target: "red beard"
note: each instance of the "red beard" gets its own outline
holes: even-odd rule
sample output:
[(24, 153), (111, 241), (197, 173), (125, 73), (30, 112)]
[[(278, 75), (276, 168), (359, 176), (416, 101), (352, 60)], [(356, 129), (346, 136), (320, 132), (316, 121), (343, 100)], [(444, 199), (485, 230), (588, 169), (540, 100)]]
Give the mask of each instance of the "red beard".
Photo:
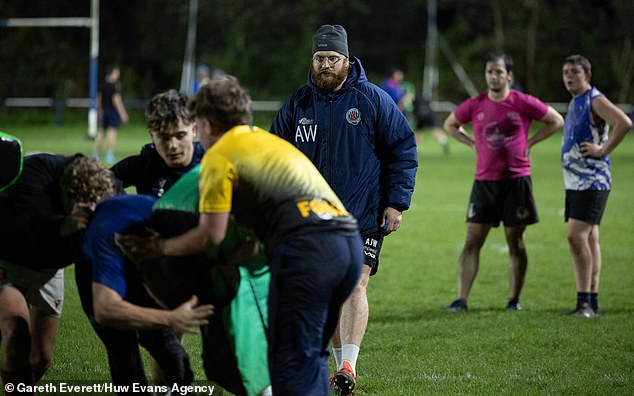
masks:
[(314, 81), (317, 87), (323, 90), (328, 91), (333, 91), (337, 88), (344, 82), (348, 75), (348, 66), (346, 61), (343, 68), (338, 72), (333, 68), (323, 69), (320, 67), (311, 66), (311, 74)]

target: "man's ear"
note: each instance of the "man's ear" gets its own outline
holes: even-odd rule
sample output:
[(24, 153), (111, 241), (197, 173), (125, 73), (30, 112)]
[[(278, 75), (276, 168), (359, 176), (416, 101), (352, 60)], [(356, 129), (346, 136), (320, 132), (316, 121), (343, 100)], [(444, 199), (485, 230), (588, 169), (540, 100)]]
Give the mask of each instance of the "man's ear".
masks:
[(211, 136), (219, 136), (226, 132), (217, 127), (217, 125), (213, 123), (210, 119), (204, 117), (203, 121), (204, 129), (200, 130), (205, 132), (207, 133)]
[(208, 132), (210, 128), (209, 121), (205, 118), (197, 118), (195, 130), (197, 131), (199, 137)]

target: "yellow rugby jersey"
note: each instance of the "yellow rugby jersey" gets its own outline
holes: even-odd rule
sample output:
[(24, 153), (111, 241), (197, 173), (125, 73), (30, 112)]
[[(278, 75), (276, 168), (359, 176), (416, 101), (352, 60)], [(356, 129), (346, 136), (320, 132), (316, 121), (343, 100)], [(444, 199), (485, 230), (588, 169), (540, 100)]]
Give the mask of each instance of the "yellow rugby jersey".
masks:
[(206, 152), (201, 163), (199, 212), (204, 213), (231, 212), (239, 224), (251, 228), (262, 241), (269, 241), (292, 232), (311, 232), (331, 230), (357, 231), (356, 221), (348, 212), (317, 169), (307, 157), (287, 141), (259, 128), (242, 125), (230, 129)]

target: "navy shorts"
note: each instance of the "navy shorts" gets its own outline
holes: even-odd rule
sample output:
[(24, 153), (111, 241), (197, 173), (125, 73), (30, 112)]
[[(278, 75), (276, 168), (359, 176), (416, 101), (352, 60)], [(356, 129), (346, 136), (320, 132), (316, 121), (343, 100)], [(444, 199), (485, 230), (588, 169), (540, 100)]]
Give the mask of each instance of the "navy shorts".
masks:
[(606, 206), (610, 190), (585, 190), (581, 191), (571, 190), (565, 190), (565, 222), (570, 218), (582, 221), (594, 225), (600, 225), (601, 220)]
[(358, 282), (364, 257), (359, 233), (320, 232), (294, 236), (277, 243), (269, 252), (271, 279), (269, 297), (269, 363), (272, 385), (274, 394), (313, 395), (329, 395), (328, 346), (337, 324), (341, 307)]
[(120, 127), (121, 123), (121, 119), (119, 114), (116, 109), (112, 108), (104, 108), (102, 116), (102, 129), (114, 128), (116, 129)]
[(434, 128), (438, 126), (435, 115), (434, 113), (430, 111), (430, 112), (423, 116), (418, 116), (417, 118), (416, 125), (417, 129), (422, 129), (427, 127), (432, 128)]
[(510, 227), (533, 224), (538, 222), (538, 216), (532, 192), (532, 181), (530, 176), (520, 177), (520, 178), (497, 181), (474, 181), (467, 214), (466, 223), (489, 224), (495, 227), (499, 226), (501, 220), (506, 227)]

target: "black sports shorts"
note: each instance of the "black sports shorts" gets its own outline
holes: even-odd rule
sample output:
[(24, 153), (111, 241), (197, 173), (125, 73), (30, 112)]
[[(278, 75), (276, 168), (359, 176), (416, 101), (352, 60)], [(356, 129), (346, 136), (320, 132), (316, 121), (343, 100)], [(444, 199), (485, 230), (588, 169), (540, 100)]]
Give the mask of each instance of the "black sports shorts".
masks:
[(571, 218), (595, 225), (599, 225), (601, 221), (607, 202), (610, 190), (584, 190), (580, 191), (574, 190), (565, 190), (565, 221)]
[(497, 227), (502, 220), (505, 227), (534, 224), (539, 220), (532, 192), (532, 181), (530, 175), (518, 178), (498, 181), (483, 181), (475, 180), (472, 189), (466, 219), (467, 223), (488, 224)]
[(379, 256), (383, 241), (385, 235), (381, 232), (374, 233), (368, 234), (362, 236), (363, 242), (363, 248), (365, 259), (364, 264), (371, 267), (370, 276), (374, 275), (378, 271), (379, 261)]

